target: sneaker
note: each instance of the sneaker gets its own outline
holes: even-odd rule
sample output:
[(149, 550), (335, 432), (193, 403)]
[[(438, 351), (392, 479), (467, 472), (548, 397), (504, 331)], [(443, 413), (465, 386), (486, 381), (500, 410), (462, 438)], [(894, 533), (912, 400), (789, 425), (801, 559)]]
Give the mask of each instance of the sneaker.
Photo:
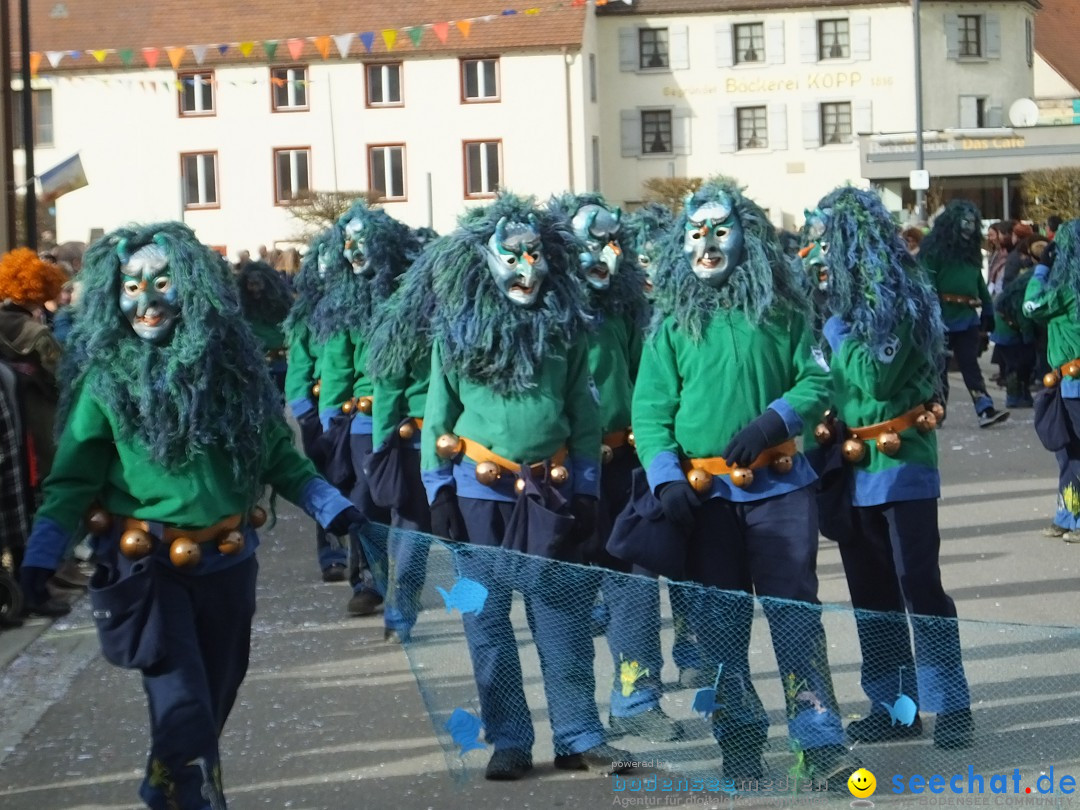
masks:
[(1001, 422), (1006, 421), (1009, 417), (1009, 410), (997, 411), (992, 407), (978, 415), (979, 428), (985, 428)]
[(486, 779), (494, 781), (515, 781), (520, 779), (533, 768), (532, 758), (529, 752), (519, 749), (501, 749), (494, 752), (489, 761), (485, 774)]
[(395, 644), (403, 644), (411, 640), (409, 631), (403, 629), (389, 628), (384, 628), (384, 642)]
[(917, 738), (922, 735), (922, 727), (921, 718), (917, 715), (910, 726), (892, 722), (890, 715), (884, 712), (873, 712), (868, 716), (848, 724), (846, 731), (848, 738), (853, 742), (864, 742), (868, 743), (887, 742)]
[(970, 709), (960, 710), (938, 715), (935, 722), (934, 733), (934, 746), (939, 749), (952, 750), (966, 749), (972, 747), (974, 743), (974, 728), (973, 719)]
[(827, 781), (827, 791), (849, 795), (848, 783), (850, 776), (863, 765), (857, 760), (844, 745), (837, 744), (805, 749), (804, 756), (809, 778), (817, 782)]
[(1056, 539), (1061, 538), (1070, 533), (1069, 529), (1060, 526), (1053, 522), (1051, 525), (1043, 529), (1041, 533), (1045, 537)]
[(365, 616), (374, 614), (383, 601), (383, 597), (376, 592), (364, 590), (354, 594), (347, 605), (347, 614), (354, 616)]
[(629, 752), (606, 744), (601, 744), (582, 752), (565, 755), (557, 755), (554, 760), (554, 768), (562, 770), (588, 771), (599, 772), (606, 775), (625, 773), (633, 769), (635, 756)]
[(45, 601), (35, 604), (24, 603), (23, 610), (23, 616), (38, 616), (50, 618), (57, 618), (67, 615), (71, 610), (71, 605), (67, 602), (54, 596)]
[(1068, 544), (1076, 544), (1080, 543), (1080, 531), (1074, 530), (1070, 530), (1061, 535), (1061, 539)]
[(622, 717), (609, 715), (609, 727), (613, 736), (633, 735), (656, 743), (665, 742), (671, 742), (680, 739), (680, 728), (676, 721), (666, 715), (661, 707), (657, 706), (635, 715)]
[(330, 565), (322, 570), (322, 581), (326, 583), (343, 582), (346, 578), (345, 564), (336, 563)]

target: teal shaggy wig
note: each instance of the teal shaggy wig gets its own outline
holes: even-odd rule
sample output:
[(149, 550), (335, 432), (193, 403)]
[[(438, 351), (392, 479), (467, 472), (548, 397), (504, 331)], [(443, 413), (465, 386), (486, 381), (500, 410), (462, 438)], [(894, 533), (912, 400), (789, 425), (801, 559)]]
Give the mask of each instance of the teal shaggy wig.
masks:
[[(254, 261), (244, 266), (238, 282), (241, 306), (245, 315), (250, 321), (272, 325), (281, 324), (289, 313), (292, 303), (292, 295), (287, 284), (277, 271), (264, 262)], [(258, 298), (253, 297), (247, 287), (248, 279), (257, 278), (262, 282), (262, 295)]]
[(379, 381), (403, 377), (409, 370), (423, 364), (425, 358), (430, 356), (431, 340), (431, 322), (436, 306), (436, 297), (433, 284), (435, 266), (430, 257), (437, 251), (438, 238), (430, 242), (418, 258), (399, 279), (397, 288), (387, 301), (375, 312), (368, 349), (368, 374), (374, 381)]
[(657, 246), (671, 228), (675, 219), (674, 214), (667, 207), (655, 202), (651, 202), (627, 215), (623, 222), (620, 241), (623, 251), (636, 260), (637, 255), (646, 253), (646, 245), (652, 241)]
[[(981, 214), (975, 204), (967, 200), (951, 200), (936, 218), (930, 231), (923, 239), (919, 247), (919, 258), (934, 267), (941, 267), (947, 265), (962, 264), (982, 266), (981, 236), (978, 230), (981, 223)], [(969, 238), (964, 236), (960, 226), (963, 217), (968, 214), (974, 217), (977, 231)]]
[(816, 207), (826, 213), (826, 229), (820, 240), (829, 246), (824, 255), (828, 277), (826, 306), (830, 315), (838, 316), (852, 328), (852, 338), (866, 346), (879, 357), (902, 321), (911, 321), (914, 342), (920, 354), (927, 356), (936, 370), (944, 361), (944, 330), (937, 296), (915, 259), (909, 254), (892, 218), (876, 193), (843, 186), (824, 197)]
[(301, 266), (294, 279), (295, 298), (284, 324), (284, 331), (290, 343), (303, 338), (310, 330), (310, 321), (323, 296), (325, 289), (324, 279), (319, 275), (318, 265), (320, 248), (324, 245), (339, 244), (341, 237), (340, 232), (332, 227), (324, 230), (313, 239), (301, 262)]
[[(760, 324), (773, 312), (809, 314), (809, 301), (804, 280), (792, 261), (783, 251), (775, 230), (760, 207), (744, 195), (738, 187), (726, 182), (712, 182), (706, 184), (693, 194), (669, 231), (660, 251), (652, 298), (654, 307), (653, 328), (657, 328), (664, 318), (673, 316), (676, 329), (685, 331), (695, 342), (700, 341), (713, 315), (721, 308), (740, 309), (751, 323)], [(742, 260), (721, 289), (715, 289), (698, 279), (684, 250), (684, 236), (690, 213), (706, 203), (718, 199), (723, 192), (730, 196), (744, 232), (744, 251)]]
[[(645, 274), (638, 266), (635, 255), (628, 254), (622, 247), (621, 236), (627, 216), (624, 211), (620, 221), (620, 230), (617, 238), (621, 253), (616, 271), (611, 277), (609, 287), (605, 290), (596, 290), (587, 284), (578, 261), (574, 265), (585, 287), (591, 310), (605, 317), (625, 316), (633, 323), (644, 328), (648, 317), (648, 305), (645, 299)], [(573, 233), (572, 218), (580, 207), (591, 204), (601, 205), (610, 210), (610, 206), (600, 194), (590, 193), (576, 195), (569, 193), (552, 197), (548, 204), (549, 210), (554, 214), (565, 219), (569, 230)], [(577, 250), (585, 250), (583, 244)]]
[[(474, 383), (491, 387), (501, 395), (516, 395), (532, 388), (546, 355), (563, 353), (589, 326), (586, 296), (578, 274), (572, 271), (577, 261), (577, 243), (565, 220), (535, 206), (535, 200), (504, 193), (488, 206), (473, 209), (463, 215), (456, 230), (428, 246), (422, 260), (431, 264), (436, 307), (432, 320), (432, 336), (442, 344), (444, 368)], [(530, 213), (536, 216), (549, 269), (540, 298), (534, 306), (525, 308), (513, 304), (498, 288), (487, 266), (486, 244), (495, 231), (497, 222), (504, 216), (512, 221), (527, 222)]]
[[(213, 448), (222, 450), (231, 460), (234, 481), (255, 503), (262, 491), (263, 431), (269, 420), (283, 419), (278, 394), (268, 375), (264, 354), (242, 315), (237, 287), (227, 265), (184, 224), (169, 222), (121, 228), (96, 241), (87, 251), (80, 277), (85, 287), (79, 315), (75, 322), (61, 368), (61, 399), (57, 425), (65, 424), (75, 390), (85, 381), (90, 393), (115, 418), (122, 441), (137, 440), (145, 446), (152, 460), (174, 471)], [(128, 256), (147, 244), (158, 244), (165, 252), (181, 312), (170, 341), (158, 347), (138, 337), (120, 310), (121, 247)]]
[(1075, 295), (1078, 307), (1074, 317), (1080, 321), (1080, 220), (1075, 219), (1064, 222), (1055, 233), (1054, 242), (1056, 253), (1053, 260), (1052, 270), (1047, 283), (1050, 288), (1067, 290)]

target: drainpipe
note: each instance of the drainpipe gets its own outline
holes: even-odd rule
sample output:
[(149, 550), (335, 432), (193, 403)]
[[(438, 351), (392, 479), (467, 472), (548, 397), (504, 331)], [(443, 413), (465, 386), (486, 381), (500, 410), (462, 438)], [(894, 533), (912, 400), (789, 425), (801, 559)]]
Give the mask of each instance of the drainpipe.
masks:
[(573, 129), (571, 83), (571, 68), (576, 58), (568, 52), (568, 48), (564, 46), (562, 52), (564, 63), (564, 83), (567, 151), (568, 171), (568, 191), (575, 192), (575, 177), (573, 147)]

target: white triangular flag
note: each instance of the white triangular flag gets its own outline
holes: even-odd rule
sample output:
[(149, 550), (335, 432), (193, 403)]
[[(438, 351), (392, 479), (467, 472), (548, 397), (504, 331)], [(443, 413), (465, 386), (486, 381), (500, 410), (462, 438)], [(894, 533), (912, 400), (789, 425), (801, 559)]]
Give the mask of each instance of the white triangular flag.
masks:
[(190, 48), (198, 65), (202, 65), (205, 59), (205, 57), (208, 51), (208, 47), (204, 45), (192, 45)]
[(343, 34), (339, 35), (334, 35), (333, 38), (340, 54), (343, 59), (347, 57), (351, 47), (351, 44), (356, 35), (354, 34)]
[(46, 57), (52, 68), (56, 68), (65, 54), (65, 51), (46, 51)]

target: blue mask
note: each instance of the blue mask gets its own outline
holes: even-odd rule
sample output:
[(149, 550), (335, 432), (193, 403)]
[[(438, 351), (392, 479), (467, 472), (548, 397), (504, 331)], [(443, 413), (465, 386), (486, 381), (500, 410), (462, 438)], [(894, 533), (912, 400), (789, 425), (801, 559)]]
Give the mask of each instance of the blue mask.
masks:
[(151, 343), (160, 344), (168, 342), (180, 316), (180, 308), (167, 257), (163, 249), (157, 244), (149, 244), (139, 249), (121, 264), (119, 304), (121, 310), (137, 336)]
[(539, 225), (534, 215), (530, 214), (528, 223), (512, 222), (505, 217), (501, 218), (486, 246), (486, 254), (488, 268), (500, 291), (514, 304), (525, 307), (532, 306), (539, 298), (544, 280), (549, 272), (541, 241)]
[(343, 251), (344, 258), (351, 264), (354, 275), (359, 275), (369, 278), (374, 276), (374, 268), (366, 251), (365, 240), (363, 236), (364, 224), (361, 219), (353, 219), (345, 225), (345, 243)]
[(578, 255), (580, 267), (588, 284), (593, 288), (599, 290), (607, 289), (610, 285), (611, 278), (617, 271), (620, 250), (616, 241), (620, 228), (621, 212), (618, 208), (612, 211), (602, 205), (590, 203), (579, 208), (571, 222), (574, 233), (585, 246), (585, 250)]
[(715, 288), (722, 288), (742, 260), (744, 249), (744, 238), (742, 224), (735, 213), (732, 200), (725, 193), (717, 200), (708, 202), (689, 213), (684, 235), (684, 251), (690, 260), (692, 271), (703, 282)]

